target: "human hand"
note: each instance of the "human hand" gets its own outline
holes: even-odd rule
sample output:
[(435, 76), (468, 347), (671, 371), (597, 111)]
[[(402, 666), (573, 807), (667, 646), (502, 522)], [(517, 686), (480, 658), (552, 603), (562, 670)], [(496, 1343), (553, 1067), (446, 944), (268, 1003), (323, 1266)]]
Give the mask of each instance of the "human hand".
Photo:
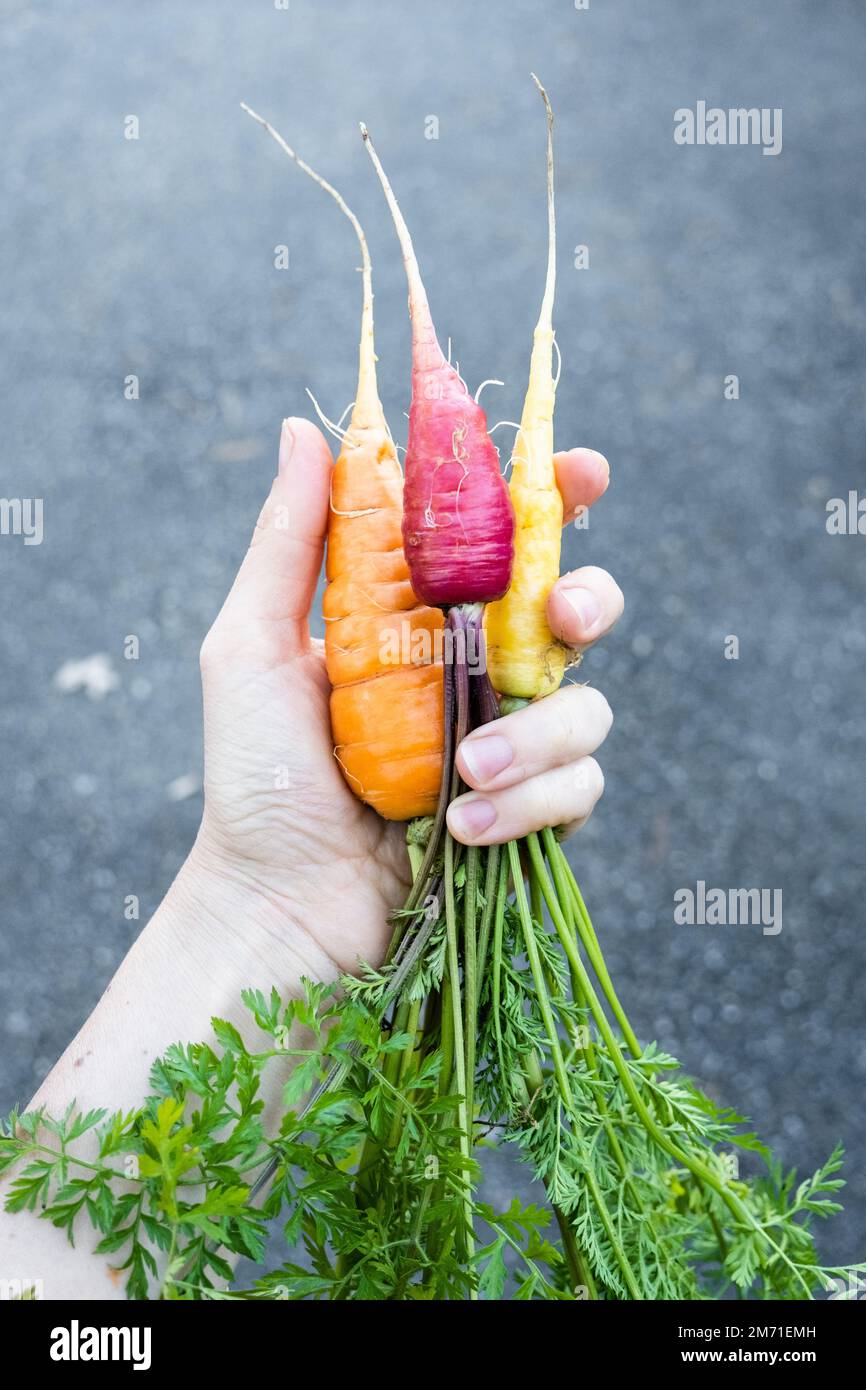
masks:
[[(277, 475), (236, 581), (201, 650), (205, 714), (205, 811), (193, 857), (212, 894), (228, 893), (236, 916), (240, 889), (256, 896), (257, 906), (301, 930), (342, 970), (355, 970), (359, 959), (379, 962), (389, 939), (388, 914), (403, 901), (409, 880), (403, 825), (383, 820), (349, 791), (333, 755), (323, 643), (310, 637), (309, 615), (321, 566), (328, 516), (332, 456), (322, 433), (308, 421), (293, 418), (283, 424)], [(611, 726), (609, 707), (597, 690), (574, 685), (468, 736), (457, 755), (460, 773), (473, 790), (457, 800), (447, 814), (452, 833), (465, 843), (485, 844), (515, 838), (548, 824), (583, 824), (601, 793), (603, 781), (593, 754)], [(622, 594), (607, 572), (589, 566), (561, 577), (550, 594), (547, 617), (556, 636), (580, 651), (609, 630), (622, 612)], [(581, 448), (555, 457), (566, 522), (606, 491), (609, 469), (600, 455)]]

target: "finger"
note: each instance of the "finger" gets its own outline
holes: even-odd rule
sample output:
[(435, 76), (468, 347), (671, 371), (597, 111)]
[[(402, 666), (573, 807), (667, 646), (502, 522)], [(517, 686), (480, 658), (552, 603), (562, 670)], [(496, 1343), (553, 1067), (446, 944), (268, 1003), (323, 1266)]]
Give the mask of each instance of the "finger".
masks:
[(609, 632), (624, 611), (624, 597), (619, 587), (607, 571), (594, 566), (586, 566), (561, 577), (550, 591), (547, 603), (547, 617), (552, 633), (568, 646), (580, 649), (587, 647)]
[(596, 751), (604, 740), (612, 724), (612, 713), (605, 697), (597, 690), (587, 686), (565, 686), (545, 699), (483, 726), (466, 737), (457, 751), (457, 766), (463, 780), (475, 790), (498, 790), (515, 785), (550, 769), (578, 760)]
[(602, 496), (608, 487), (610, 472), (608, 463), (604, 456), (596, 451), (584, 447), (554, 454), (554, 463), (557, 482), (563, 501), (564, 513), (563, 524), (571, 523), (578, 511), (589, 507)]
[(576, 832), (582, 828), (586, 821), (587, 817), (580, 819), (574, 819), (555, 827), (554, 834), (557, 841), (561, 843), (566, 841), (572, 837)]
[(328, 518), (332, 454), (320, 430), (307, 420), (292, 417), (283, 422), (279, 452), (279, 470), (258, 521), (250, 545), (218, 621), (225, 626), (248, 629), (250, 625), (280, 623), (282, 651), (287, 655), (307, 647), (309, 637), (307, 621), (320, 571)]
[(594, 758), (587, 757), (542, 773), (514, 786), (489, 793), (468, 793), (453, 801), (447, 811), (448, 828), (456, 839), (467, 845), (487, 845), (517, 839), (548, 826), (587, 819), (603, 790), (604, 782), (600, 767)]

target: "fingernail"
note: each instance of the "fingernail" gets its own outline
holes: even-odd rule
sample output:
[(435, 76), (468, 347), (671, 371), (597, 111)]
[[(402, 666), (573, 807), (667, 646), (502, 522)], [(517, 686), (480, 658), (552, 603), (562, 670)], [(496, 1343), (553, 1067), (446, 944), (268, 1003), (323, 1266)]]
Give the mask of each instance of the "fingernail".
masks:
[(474, 798), (451, 805), (448, 814), (448, 819), (452, 833), (456, 833), (460, 838), (471, 840), (488, 829), (496, 819), (496, 809), (491, 801), (481, 798)]
[(579, 587), (561, 589), (562, 596), (573, 609), (577, 615), (582, 632), (586, 635), (599, 620), (602, 613), (602, 609), (600, 601), (592, 591)]
[(489, 735), (466, 739), (461, 746), (461, 758), (473, 782), (485, 783), (493, 779), (513, 762), (514, 751), (508, 739), (500, 735), (488, 734)]
[(294, 447), (295, 438), (290, 419), (283, 419), (282, 424), (279, 451), (279, 472), (282, 473), (286, 471), (290, 463)]

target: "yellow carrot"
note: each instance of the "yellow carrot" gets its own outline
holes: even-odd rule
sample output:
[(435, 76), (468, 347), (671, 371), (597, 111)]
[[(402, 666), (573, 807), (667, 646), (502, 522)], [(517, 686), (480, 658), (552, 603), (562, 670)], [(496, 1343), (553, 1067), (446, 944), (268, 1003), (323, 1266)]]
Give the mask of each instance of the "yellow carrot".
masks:
[(527, 699), (550, 694), (560, 685), (566, 665), (566, 650), (551, 633), (546, 616), (547, 595), (559, 576), (563, 504), (557, 485), (553, 461), (553, 419), (556, 383), (553, 374), (554, 334), (552, 316), (555, 287), (555, 224), (553, 174), (553, 112), (546, 92), (533, 74), (547, 110), (547, 188), (549, 241), (547, 275), (539, 319), (535, 329), (527, 393), (513, 453), (509, 490), (516, 518), (514, 562), (510, 589), (503, 598), (487, 606), (485, 617), (488, 669), (494, 689), (505, 695)]

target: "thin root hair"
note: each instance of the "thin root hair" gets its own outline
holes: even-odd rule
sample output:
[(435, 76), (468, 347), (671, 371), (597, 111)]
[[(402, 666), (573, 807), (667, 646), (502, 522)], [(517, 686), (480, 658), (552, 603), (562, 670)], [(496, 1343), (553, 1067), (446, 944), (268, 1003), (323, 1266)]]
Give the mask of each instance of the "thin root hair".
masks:
[(336, 427), (340, 430), (346, 417), (356, 404), (356, 400), (352, 400), (346, 407), (336, 423)]
[(527, 457), (516, 452), (512, 452), (511, 456), (506, 467), (506, 475), (511, 470), (517, 461), (521, 462), (528, 467), (529, 465), (529, 460)]
[(345, 431), (341, 430), (336, 424), (327, 417), (321, 409), (312, 391), (307, 386), (306, 393), (310, 399), (319, 418), (322, 423), (329, 432), (342, 443), (345, 438)]
[(496, 385), (504, 387), (505, 383), (498, 379), (485, 379), (478, 387), (475, 393), (474, 398), (476, 404), (479, 403), (479, 399), (482, 391), (488, 385)]
[(337, 509), (333, 503), (333, 474), (329, 489), (329, 510), (334, 515), (352, 518), (375, 514), (383, 509), (377, 507), (355, 510), (345, 510)]
[(389, 424), (387, 420), (385, 420), (385, 428), (387, 436), (399, 459), (399, 454), (401, 451), (405, 454), (407, 452), (405, 446), (397, 444), (394, 438)]

